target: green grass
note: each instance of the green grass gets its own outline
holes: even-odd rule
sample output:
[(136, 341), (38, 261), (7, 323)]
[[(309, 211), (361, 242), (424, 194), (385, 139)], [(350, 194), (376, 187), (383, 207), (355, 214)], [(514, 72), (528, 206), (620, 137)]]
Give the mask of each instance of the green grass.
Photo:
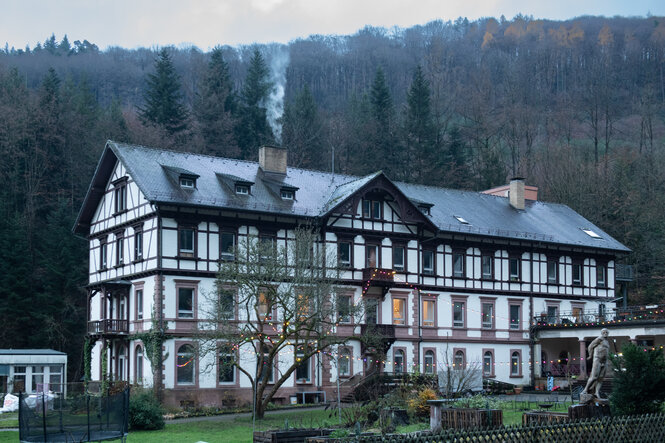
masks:
[(7, 413), (0, 414), (0, 428), (14, 428), (18, 427), (18, 412), (11, 412)]

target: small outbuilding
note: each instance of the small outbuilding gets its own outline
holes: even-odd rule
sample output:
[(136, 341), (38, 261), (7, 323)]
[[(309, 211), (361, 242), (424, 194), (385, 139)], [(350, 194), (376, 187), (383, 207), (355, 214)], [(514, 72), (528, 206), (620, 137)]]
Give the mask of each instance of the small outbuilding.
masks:
[(66, 395), (67, 354), (51, 349), (0, 349), (0, 392), (15, 393), (58, 392)]

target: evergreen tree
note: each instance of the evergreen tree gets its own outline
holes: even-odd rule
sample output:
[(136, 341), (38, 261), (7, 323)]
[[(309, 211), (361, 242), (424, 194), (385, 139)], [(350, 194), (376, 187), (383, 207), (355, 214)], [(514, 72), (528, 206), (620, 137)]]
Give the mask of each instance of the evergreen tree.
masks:
[(43, 48), (50, 54), (52, 55), (56, 55), (58, 50), (58, 44), (57, 42), (54, 34), (52, 34), (49, 38), (45, 40)]
[(144, 124), (148, 123), (160, 126), (172, 135), (180, 132), (186, 129), (188, 113), (183, 102), (179, 77), (174, 68), (171, 58), (167, 49), (162, 47), (155, 62), (155, 73), (147, 75), (147, 87), (143, 97), (146, 105), (139, 109), (139, 115)]
[(60, 43), (58, 47), (58, 53), (61, 55), (70, 55), (70, 53), (72, 49), (69, 41), (67, 35), (65, 35)]
[(424, 183), (431, 177), (433, 171), (437, 166), (432, 157), (435, 151), (436, 135), (431, 113), (430, 91), (428, 82), (424, 77), (421, 67), (419, 65), (414, 72), (411, 86), (407, 94), (407, 102), (405, 124), (406, 153), (407, 157), (403, 160), (412, 167), (405, 178)]
[(272, 86), (269, 80), (269, 70), (261, 53), (257, 48), (253, 53), (245, 80), (241, 95), (242, 103), (239, 125), (236, 126), (236, 131), (238, 143), (241, 149), (242, 158), (247, 159), (254, 158), (256, 150), (260, 145), (273, 141), (273, 136), (267, 121), (265, 104)]
[(234, 133), (236, 102), (227, 64), (224, 60), (221, 48), (217, 47), (212, 51), (208, 68), (204, 75), (201, 85), (201, 89), (197, 96), (194, 109), (205, 145), (204, 152), (213, 153), (229, 157), (237, 155), (237, 146)]
[(449, 132), (449, 139), (445, 147), (445, 151), (443, 152), (442, 167), (443, 176), (434, 178), (446, 183), (446, 187), (458, 189), (464, 189), (468, 187), (470, 174), (467, 164), (467, 148), (458, 126), (453, 126)]
[(283, 130), (284, 146), (289, 149), (289, 161), (293, 166), (317, 169), (321, 169), (325, 161), (325, 156), (322, 155), (321, 149), (323, 126), (315, 100), (307, 85), (298, 92), (293, 103), (288, 103), (285, 108), (283, 120)]
[(611, 406), (614, 414), (625, 415), (655, 413), (661, 411), (663, 403), (665, 403), (665, 357), (662, 350), (644, 349), (630, 343), (622, 347), (622, 355), (617, 356), (609, 355), (615, 369), (613, 373), (613, 388), (611, 398)]
[(384, 73), (380, 66), (377, 70), (370, 92), (369, 97), (371, 107), (372, 125), (371, 137), (372, 139), (372, 163), (393, 179), (399, 179), (403, 177), (402, 168), (398, 153), (398, 145), (395, 139), (394, 122), (394, 110), (392, 98), (390, 91), (387, 85)]

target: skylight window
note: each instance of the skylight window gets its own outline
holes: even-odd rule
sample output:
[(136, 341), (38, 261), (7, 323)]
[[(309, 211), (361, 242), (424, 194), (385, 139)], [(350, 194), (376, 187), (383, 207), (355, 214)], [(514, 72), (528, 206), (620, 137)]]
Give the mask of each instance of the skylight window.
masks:
[(454, 218), (458, 220), (460, 223), (465, 224), (469, 224), (469, 222), (467, 220), (460, 216), (454, 215)]
[(601, 239), (602, 237), (598, 234), (592, 230), (587, 228), (581, 228), (583, 232), (584, 232), (591, 237), (595, 239)]
[(195, 185), (195, 183), (194, 179), (187, 177), (180, 177), (180, 185), (182, 188), (193, 189)]

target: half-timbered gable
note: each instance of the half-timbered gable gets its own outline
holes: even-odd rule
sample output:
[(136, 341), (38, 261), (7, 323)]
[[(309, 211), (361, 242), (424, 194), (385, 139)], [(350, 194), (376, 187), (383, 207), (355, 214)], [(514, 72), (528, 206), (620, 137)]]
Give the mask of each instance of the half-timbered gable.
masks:
[[(337, 297), (366, 307), (361, 319), (339, 314), (336, 334), (352, 337), (360, 335), (372, 324), (381, 325), (386, 354), (380, 356), (354, 339), (334, 353), (347, 359), (337, 372), (333, 371), (329, 356), (319, 355), (306, 382), (292, 377), (280, 396), (332, 394), (338, 380), (375, 371), (400, 372), (431, 372), (447, 364), (480, 365), (484, 376), (518, 384), (532, 383), (537, 373), (530, 329), (535, 317), (553, 318), (567, 311), (581, 318), (584, 312), (604, 311), (615, 296), (616, 261), (629, 250), (579, 214), (563, 205), (527, 200), (516, 206), (503, 196), (394, 182), (381, 171), (362, 177), (287, 167), (285, 149), (261, 147), (258, 163), (107, 142), (74, 229), (90, 239), (89, 261), (88, 334), (98, 340), (93, 352), (93, 375), (100, 377), (103, 345), (108, 349), (109, 372), (115, 377), (136, 382), (164, 384), (167, 401), (176, 405), (195, 389), (203, 403), (219, 403), (228, 392), (246, 399), (252, 386), (240, 370), (218, 377), (215, 357), (195, 360), (196, 330), (206, 311), (204, 294), (213, 290), (219, 262), (234, 260), (248, 241), (262, 242), (284, 250), (289, 264), (302, 259), (294, 244), (294, 228), (309, 224), (320, 232), (319, 248), (335, 252), (339, 276)], [(134, 335), (153, 327), (153, 320), (165, 330), (164, 363), (154, 382), (143, 345)], [(294, 354), (279, 356), (275, 371), (284, 369)], [(194, 363), (185, 370), (177, 364), (185, 357)], [(246, 365), (256, 365), (256, 355), (246, 355)]]

